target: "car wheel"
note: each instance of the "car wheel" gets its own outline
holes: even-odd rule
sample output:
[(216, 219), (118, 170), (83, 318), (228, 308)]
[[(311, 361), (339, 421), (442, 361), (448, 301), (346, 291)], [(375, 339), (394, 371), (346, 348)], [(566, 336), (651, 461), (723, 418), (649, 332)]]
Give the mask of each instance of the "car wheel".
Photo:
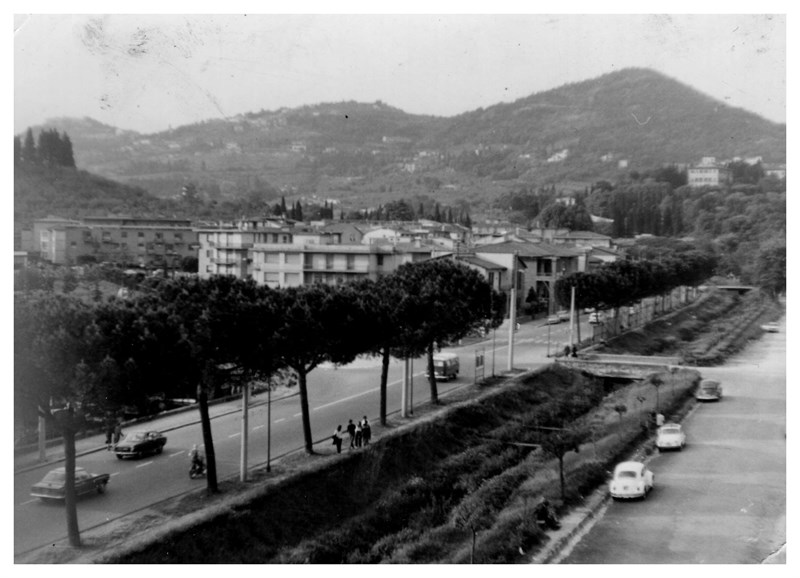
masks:
[(165, 446), (159, 446), (156, 450), (156, 454), (161, 454), (163, 451), (163, 447)]
[(105, 491), (105, 485), (106, 484), (102, 483), (97, 486), (97, 491), (99, 494), (103, 494)]
[(119, 454), (116, 454), (117, 459), (122, 460), (123, 458), (123, 456)]

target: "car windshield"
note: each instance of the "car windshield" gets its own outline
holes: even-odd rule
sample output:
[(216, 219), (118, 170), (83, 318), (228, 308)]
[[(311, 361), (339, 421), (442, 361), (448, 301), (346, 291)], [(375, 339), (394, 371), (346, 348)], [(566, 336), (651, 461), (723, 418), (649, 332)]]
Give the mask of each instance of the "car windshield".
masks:
[(65, 475), (63, 471), (51, 471), (43, 478), (42, 482), (63, 482), (65, 479)]
[(713, 392), (717, 391), (717, 386), (715, 385), (706, 385), (702, 387), (702, 390), (706, 392)]
[(666, 427), (661, 429), (661, 433), (664, 434), (676, 434), (680, 433), (680, 429), (681, 428), (677, 427), (672, 426), (674, 427)]
[(125, 439), (125, 441), (132, 442), (141, 441), (145, 439), (145, 432), (135, 432), (128, 434)]
[(637, 476), (637, 472), (632, 470), (623, 470), (618, 472), (616, 477), (619, 478), (636, 478)]

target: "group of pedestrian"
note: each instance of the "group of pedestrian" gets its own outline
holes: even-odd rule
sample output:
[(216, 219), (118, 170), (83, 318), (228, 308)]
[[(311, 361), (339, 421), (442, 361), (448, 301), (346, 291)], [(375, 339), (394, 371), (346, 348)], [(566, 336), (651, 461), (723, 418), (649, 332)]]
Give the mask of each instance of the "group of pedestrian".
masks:
[[(357, 423), (353, 423), (352, 419), (349, 420), (346, 430), (349, 438), (350, 445), (350, 449), (358, 448), (367, 446), (371, 439), (371, 426), (366, 415)], [(341, 453), (341, 449), (344, 437), (344, 432), (341, 425), (339, 425), (333, 435), (332, 440), (337, 449), (337, 453)]]

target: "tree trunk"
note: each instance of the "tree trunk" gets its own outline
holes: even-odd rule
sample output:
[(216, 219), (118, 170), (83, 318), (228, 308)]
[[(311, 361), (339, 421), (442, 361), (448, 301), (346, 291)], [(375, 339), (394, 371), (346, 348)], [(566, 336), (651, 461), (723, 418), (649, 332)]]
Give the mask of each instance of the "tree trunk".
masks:
[(427, 357), (428, 377), (430, 387), (431, 399), (431, 403), (435, 404), (439, 404), (437, 383), (435, 378), (433, 356), (433, 342), (428, 345)]
[(386, 426), (387, 422), (387, 391), (388, 375), (390, 360), (390, 350), (388, 346), (383, 349), (380, 389), (380, 421), (381, 425)]
[(65, 471), (65, 510), (68, 535), (69, 542), (72, 547), (77, 548), (81, 547), (81, 542), (77, 511), (77, 499), (75, 489), (75, 470), (76, 464), (75, 431), (71, 424), (64, 424), (62, 427), (62, 433), (65, 461), (64, 465)]
[(218, 488), (214, 448), (210, 420), (207, 391), (205, 385), (199, 385), (197, 390), (199, 408), (201, 419), (201, 426), (204, 446), (205, 450), (207, 485), (207, 490), (208, 494), (218, 493)]
[(564, 465), (564, 457), (562, 454), (559, 458), (559, 470), (560, 480), (561, 496), (562, 502), (566, 500), (565, 491)]
[(301, 370), (295, 369), (297, 374), (300, 393), (300, 397), (302, 420), (303, 433), (305, 442), (305, 452), (310, 455), (314, 454), (313, 446), (313, 442), (310, 423), (307, 383), (307, 374), (305, 370)]

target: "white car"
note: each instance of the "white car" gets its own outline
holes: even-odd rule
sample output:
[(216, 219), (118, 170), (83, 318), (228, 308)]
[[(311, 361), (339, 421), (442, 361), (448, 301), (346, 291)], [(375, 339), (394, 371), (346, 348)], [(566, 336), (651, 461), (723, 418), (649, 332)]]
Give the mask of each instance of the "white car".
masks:
[(656, 446), (659, 451), (676, 449), (681, 452), (686, 443), (686, 436), (682, 429), (681, 425), (669, 423), (662, 426), (657, 430)]
[(775, 322), (771, 322), (763, 325), (761, 325), (761, 329), (766, 332), (772, 333), (776, 333), (779, 332), (779, 325)]
[(614, 500), (627, 499), (635, 499), (639, 498), (644, 499), (654, 486), (654, 475), (642, 462), (629, 461), (618, 464), (615, 468), (611, 482), (609, 484), (610, 495)]
[(569, 321), (570, 319), (570, 311), (566, 310), (558, 310), (556, 314), (561, 321)]
[(551, 315), (547, 317), (546, 324), (550, 325), (553, 324), (558, 324), (562, 322), (561, 318), (557, 315)]
[(587, 321), (591, 324), (599, 324), (604, 322), (605, 318), (603, 313), (595, 312), (594, 312), (589, 315), (589, 320)]

